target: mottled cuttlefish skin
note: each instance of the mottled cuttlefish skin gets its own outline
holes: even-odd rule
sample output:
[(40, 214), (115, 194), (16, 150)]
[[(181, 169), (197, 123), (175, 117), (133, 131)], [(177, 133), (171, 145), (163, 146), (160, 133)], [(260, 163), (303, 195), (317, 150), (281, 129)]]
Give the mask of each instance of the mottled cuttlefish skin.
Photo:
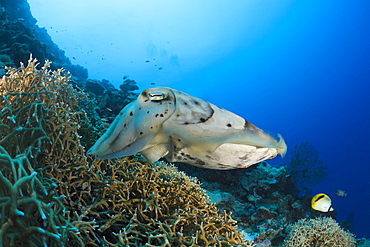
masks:
[(91, 148), (87, 153), (99, 159), (108, 159), (140, 153), (150, 162), (154, 162), (164, 157), (171, 162), (181, 162), (205, 168), (223, 170), (239, 168), (245, 168), (264, 160), (274, 158), (279, 154), (284, 156), (287, 149), (284, 139), (279, 135), (280, 141), (276, 140), (262, 130), (240, 116), (205, 101), (168, 87), (158, 87), (145, 90), (139, 95), (137, 99), (122, 109), (106, 132)]

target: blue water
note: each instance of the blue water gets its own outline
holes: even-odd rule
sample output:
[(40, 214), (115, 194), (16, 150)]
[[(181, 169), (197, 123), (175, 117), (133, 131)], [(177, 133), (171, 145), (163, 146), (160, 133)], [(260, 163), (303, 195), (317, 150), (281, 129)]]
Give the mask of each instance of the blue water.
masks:
[[(96, 79), (108, 79), (117, 86), (122, 83), (122, 76), (128, 75), (138, 83), (140, 89), (149, 88), (152, 82), (157, 86), (169, 86), (206, 100), (240, 115), (263, 129), (283, 135), (289, 147), (307, 141), (314, 145), (329, 168), (329, 177), (317, 186), (312, 186), (313, 193), (327, 193), (332, 199), (334, 208), (338, 213), (338, 222), (350, 217), (354, 226), (350, 229), (359, 237), (370, 236), (370, 141), (370, 2), (366, 0), (352, 1), (322, 1), (318, 0), (296, 1), (244, 1), (240, 0), (226, 1), (93, 1), (29, 0), (33, 14), (41, 27), (45, 27), (54, 40), (73, 62), (88, 68), (90, 77)], [(338, 197), (335, 192), (339, 188), (349, 193), (347, 198)], [(276, 158), (268, 163), (276, 164), (285, 163), (286, 159)]]

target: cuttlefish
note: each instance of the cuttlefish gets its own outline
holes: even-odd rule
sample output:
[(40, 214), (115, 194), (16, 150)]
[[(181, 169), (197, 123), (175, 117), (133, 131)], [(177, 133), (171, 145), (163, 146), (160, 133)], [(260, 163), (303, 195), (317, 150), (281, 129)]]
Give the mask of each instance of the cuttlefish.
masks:
[(288, 147), (280, 134), (277, 140), (245, 119), (231, 112), (203, 100), (174, 89), (166, 87), (157, 87), (143, 91), (135, 101), (124, 107), (107, 130), (87, 152), (91, 155), (95, 155), (97, 159), (108, 159), (140, 153), (151, 163), (163, 158), (170, 162), (181, 162), (205, 168), (223, 170), (248, 167), (261, 161), (274, 158), (279, 154), (284, 156)]

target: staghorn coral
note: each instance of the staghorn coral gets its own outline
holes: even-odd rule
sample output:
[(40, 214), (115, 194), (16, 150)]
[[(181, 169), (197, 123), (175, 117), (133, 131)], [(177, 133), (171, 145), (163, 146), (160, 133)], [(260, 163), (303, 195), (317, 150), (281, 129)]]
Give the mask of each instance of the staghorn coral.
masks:
[(289, 226), (289, 233), (283, 244), (284, 247), (329, 247), (333, 246), (342, 247), (354, 247), (356, 246), (354, 238), (354, 235), (342, 229), (337, 222), (333, 219), (329, 217), (321, 217), (323, 218), (309, 219), (303, 219)]
[(117, 160), (106, 163), (101, 162), (95, 163), (105, 175), (100, 180), (106, 184), (97, 203), (88, 208), (89, 213), (85, 216), (96, 220), (100, 233), (111, 246), (119, 246), (123, 244), (127, 246), (224, 246), (247, 246), (242, 240), (242, 235), (236, 229), (236, 223), (227, 212), (220, 214), (215, 205), (210, 203), (208, 198), (197, 180), (177, 171), (177, 167), (160, 162), (153, 164), (144, 161), (139, 157), (134, 157), (130, 159)]
[(61, 197), (56, 196), (52, 191), (55, 187), (53, 183), (49, 183), (45, 187), (45, 179), (40, 179), (32, 168), (29, 159), (24, 155), (20, 155), (13, 159), (9, 155), (0, 145), (0, 162), (1, 166), (0, 179), (1, 222), (0, 237), (0, 242), (6, 246), (37, 246), (45, 245), (52, 246), (58, 246), (59, 241), (68, 242), (69, 231), (77, 231), (68, 220), (60, 216), (65, 208), (61, 202)]
[(251, 246), (248, 242), (244, 241), (242, 233), (236, 230), (236, 223), (227, 212), (219, 213), (215, 205), (211, 203), (195, 178), (191, 178), (178, 171), (174, 166), (163, 163), (149, 164), (139, 156), (124, 159), (106, 160), (95, 160), (86, 156), (84, 146), (90, 146), (103, 131), (103, 124), (94, 112), (94, 106), (82, 92), (78, 91), (68, 84), (70, 75), (62, 70), (50, 71), (48, 60), (39, 71), (37, 61), (31, 58), (26, 68), (22, 63), (20, 69), (8, 69), (7, 75), (2, 78), (0, 86), (0, 168), (1, 174), (0, 197), (2, 209), (0, 236), (4, 242), (12, 246), (142, 246)]

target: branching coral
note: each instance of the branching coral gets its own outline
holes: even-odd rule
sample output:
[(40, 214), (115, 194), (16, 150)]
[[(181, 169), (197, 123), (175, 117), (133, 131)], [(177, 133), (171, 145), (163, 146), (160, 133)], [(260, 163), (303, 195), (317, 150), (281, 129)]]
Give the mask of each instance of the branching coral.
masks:
[(56, 187), (53, 183), (49, 183), (48, 186), (43, 185), (44, 179), (38, 178), (37, 173), (33, 170), (29, 160), (25, 155), (20, 155), (13, 160), (9, 155), (1, 146), (0, 149), (0, 162), (1, 166), (0, 179), (1, 224), (0, 237), (0, 243), (6, 246), (18, 246), (22, 244), (25, 246), (40, 246), (44, 245), (53, 246), (58, 246), (60, 241), (66, 242), (69, 231), (78, 232), (67, 219), (60, 216), (65, 208), (61, 202), (61, 198), (55, 195), (52, 190)]
[(31, 59), (26, 67), (22, 65), (19, 69), (9, 69), (7, 75), (2, 78), (0, 86), (0, 182), (1, 219), (0, 239), (11, 246), (76, 246), (80, 245), (111, 246), (249, 246), (248, 242), (243, 241), (241, 233), (236, 228), (236, 223), (227, 212), (219, 213), (215, 205), (211, 204), (196, 179), (188, 177), (172, 166), (164, 163), (150, 164), (138, 156), (128, 158), (104, 161), (96, 161), (86, 155), (82, 143), (88, 147), (101, 134), (103, 123), (94, 115), (92, 103), (88, 101), (84, 94), (68, 84), (69, 74), (62, 70), (50, 71), (48, 61), (39, 71), (37, 61)]
[[(10, 246), (40, 246), (44, 245), (55, 246), (63, 246), (66, 242), (75, 243), (82, 240), (76, 235), (78, 231), (68, 219), (68, 215), (62, 202), (62, 195), (54, 192), (56, 186), (52, 177), (45, 175), (44, 170), (54, 159), (48, 159), (47, 149), (53, 146), (52, 140), (58, 133), (49, 132), (47, 127), (53, 116), (57, 116), (58, 112), (53, 108), (60, 97), (66, 96), (61, 89), (66, 83), (68, 78), (61, 75), (62, 70), (52, 73), (47, 70), (48, 62), (39, 72), (36, 68), (37, 64), (35, 60), (30, 60), (28, 67), (22, 66), (18, 69), (8, 69), (8, 75), (3, 77), (0, 83), (0, 172), (1, 219), (0, 242)], [(62, 93), (58, 96), (56, 95), (57, 89)]]
[(94, 164), (105, 174), (100, 181), (106, 183), (98, 203), (90, 206), (88, 217), (95, 218), (102, 236), (112, 246), (116, 246), (120, 243), (129, 246), (215, 246), (234, 246), (238, 245), (243, 246), (242, 235), (236, 230), (236, 223), (226, 212), (219, 214), (217, 208), (209, 202), (208, 198), (197, 180), (177, 171), (176, 167), (162, 163), (151, 164), (143, 161), (138, 157), (130, 159), (118, 160), (107, 163)]
[(304, 219), (300, 220), (290, 226), (290, 232), (284, 242), (283, 247), (330, 247), (334, 246), (339, 247), (354, 247), (356, 246), (354, 238), (354, 235), (342, 229), (336, 221), (329, 217), (321, 217), (323, 218), (309, 219), (310, 220)]

